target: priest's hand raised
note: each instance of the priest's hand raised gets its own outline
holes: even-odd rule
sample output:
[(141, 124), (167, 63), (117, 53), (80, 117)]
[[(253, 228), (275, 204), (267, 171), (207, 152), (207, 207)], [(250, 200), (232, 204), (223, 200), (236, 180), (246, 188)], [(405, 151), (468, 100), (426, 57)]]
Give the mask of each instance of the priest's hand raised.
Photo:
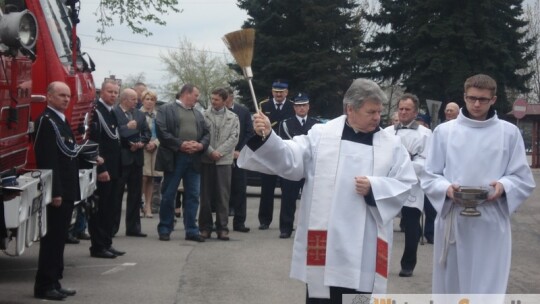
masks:
[(267, 116), (262, 113), (263, 112), (259, 112), (253, 115), (253, 127), (256, 134), (262, 137), (268, 136), (271, 132), (272, 130), (270, 121)]
[(355, 189), (357, 193), (363, 196), (365, 196), (369, 193), (371, 186), (369, 179), (365, 176), (357, 176), (359, 177), (355, 177)]

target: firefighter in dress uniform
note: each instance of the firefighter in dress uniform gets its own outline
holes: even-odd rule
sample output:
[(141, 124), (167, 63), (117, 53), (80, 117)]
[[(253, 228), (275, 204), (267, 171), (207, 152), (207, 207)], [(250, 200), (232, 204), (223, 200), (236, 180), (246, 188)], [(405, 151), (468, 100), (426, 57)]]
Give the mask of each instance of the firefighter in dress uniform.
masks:
[[(284, 120), (279, 124), (278, 131), (279, 136), (285, 139), (291, 139), (295, 136), (300, 135), (306, 135), (313, 125), (321, 122), (314, 118), (308, 116), (309, 108), (309, 98), (307, 94), (303, 93), (299, 93), (294, 100), (294, 106), (295, 116), (289, 118)], [(304, 179), (297, 181), (293, 181), (281, 178), (281, 183), (282, 197), (280, 213), (280, 238), (290, 238), (293, 230), (294, 216), (296, 209), (296, 201), (299, 197), (302, 188), (304, 183)]]

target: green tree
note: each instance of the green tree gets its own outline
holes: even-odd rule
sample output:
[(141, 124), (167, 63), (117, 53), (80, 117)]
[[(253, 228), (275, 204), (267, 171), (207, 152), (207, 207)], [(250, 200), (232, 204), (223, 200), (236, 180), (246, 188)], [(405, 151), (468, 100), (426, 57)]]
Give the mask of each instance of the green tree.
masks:
[[(239, 0), (238, 4), (241, 9), (246, 10), (249, 16), (243, 27), (256, 29), (256, 35), (252, 67), (254, 74), (253, 82), (259, 101), (271, 95), (271, 83), (276, 79), (283, 79), (289, 83), (290, 90), (289, 97), (301, 91), (308, 93), (310, 97), (312, 114), (318, 114), (328, 117), (334, 117), (342, 113), (342, 98), (345, 91), (357, 75), (362, 33), (360, 29), (360, 18), (357, 12), (358, 2), (346, 0), (301, 0), (297, 1), (283, 0)], [(245, 98), (244, 102), (253, 109), (249, 91), (245, 81), (238, 81), (234, 84)]]
[(154, 23), (160, 25), (166, 25), (166, 22), (161, 19), (160, 15), (170, 12), (177, 13), (181, 11), (176, 7), (178, 4), (178, 0), (140, 0), (136, 1), (128, 0), (100, 0), (97, 12), (99, 28), (97, 29), (98, 35), (97, 40), (103, 43), (108, 41), (112, 38), (106, 34), (107, 28), (114, 26), (115, 20), (113, 16), (117, 17), (120, 24), (126, 24), (134, 33), (149, 36), (153, 34), (144, 26), (144, 23)]
[(168, 50), (167, 54), (160, 54), (160, 59), (165, 65), (169, 81), (165, 86), (164, 90), (169, 100), (173, 100), (175, 95), (180, 89), (183, 84), (191, 83), (197, 86), (200, 91), (199, 103), (206, 109), (211, 96), (211, 91), (218, 87), (226, 87), (232, 82), (238, 79), (238, 75), (228, 67), (227, 62), (233, 59), (224, 55), (217, 55), (204, 49), (197, 49), (185, 36), (179, 43), (179, 48)]
[(523, 19), (522, 0), (478, 0), (474, 1), (460, 0), (406, 0), (402, 1), (380, 0), (381, 9), (378, 13), (369, 15), (368, 19), (387, 30), (376, 33), (367, 44), (369, 58), (373, 63), (366, 71), (367, 75), (383, 80), (389, 80), (394, 83), (400, 79), (406, 90), (415, 93), (423, 100), (427, 98), (445, 102), (451, 100), (463, 103), (463, 83), (466, 78), (476, 73), (486, 73), (498, 81), (498, 101), (495, 106), (499, 114), (506, 114), (511, 107), (507, 99), (506, 90), (512, 89), (524, 92), (528, 90), (526, 85), (532, 73), (523, 72), (533, 54), (530, 47), (533, 41), (525, 36), (527, 22)]

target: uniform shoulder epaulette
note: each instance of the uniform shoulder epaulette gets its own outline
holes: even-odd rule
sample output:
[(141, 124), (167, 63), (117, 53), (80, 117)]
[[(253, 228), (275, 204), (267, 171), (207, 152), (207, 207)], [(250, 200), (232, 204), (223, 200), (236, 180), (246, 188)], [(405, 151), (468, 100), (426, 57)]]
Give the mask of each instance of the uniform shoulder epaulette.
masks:
[(259, 102), (259, 107), (262, 107), (263, 104), (269, 101), (268, 97), (267, 99), (265, 99)]
[(294, 117), (289, 117), (282, 120), (282, 121), (280, 122), (285, 123), (289, 121), (293, 118), (296, 118), (296, 116), (292, 116)]

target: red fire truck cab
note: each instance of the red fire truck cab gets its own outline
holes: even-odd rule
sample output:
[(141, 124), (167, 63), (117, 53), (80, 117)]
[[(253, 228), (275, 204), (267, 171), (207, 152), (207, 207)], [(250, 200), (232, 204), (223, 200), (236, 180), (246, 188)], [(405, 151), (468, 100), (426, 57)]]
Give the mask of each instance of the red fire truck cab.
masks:
[[(89, 56), (81, 52), (80, 41), (77, 36), (76, 27), (80, 5), (78, 0), (5, 0), (0, 15), (0, 172), (2, 179), (2, 192), (0, 198), (0, 249), (14, 255), (19, 255), (39, 237), (45, 235), (47, 218), (45, 206), (51, 201), (52, 173), (48, 170), (36, 170), (34, 152), (30, 135), (33, 131), (33, 122), (46, 107), (46, 95), (47, 85), (54, 81), (63, 81), (70, 87), (72, 95), (69, 106), (65, 114), (78, 141), (82, 142), (85, 131), (85, 120), (87, 113), (91, 111), (95, 98), (95, 87), (91, 73), (95, 67)], [(95, 188), (95, 169), (80, 170), (79, 175), (83, 200), (90, 196)]]

